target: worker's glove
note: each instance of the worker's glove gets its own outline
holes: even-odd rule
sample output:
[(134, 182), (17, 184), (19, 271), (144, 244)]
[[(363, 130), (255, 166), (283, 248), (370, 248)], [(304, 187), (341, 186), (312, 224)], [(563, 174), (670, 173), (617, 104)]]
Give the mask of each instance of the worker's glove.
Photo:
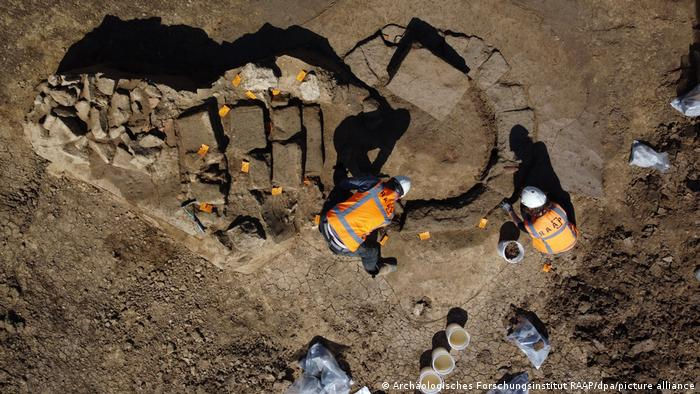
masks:
[(500, 206), (506, 213), (510, 213), (512, 211), (512, 207), (511, 204), (506, 201), (503, 201)]

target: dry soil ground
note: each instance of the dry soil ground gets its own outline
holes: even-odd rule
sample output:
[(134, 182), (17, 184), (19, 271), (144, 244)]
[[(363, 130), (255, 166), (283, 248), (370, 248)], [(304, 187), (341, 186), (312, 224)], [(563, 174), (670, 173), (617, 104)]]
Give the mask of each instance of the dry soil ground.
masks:
[[(249, 392), (282, 392), (299, 373), (295, 361), (316, 335), (341, 345), (338, 352), (358, 386), (380, 391), (383, 382), (405, 382), (416, 378), (422, 356), (445, 325), (449, 308), (466, 309), (472, 345), (457, 356), (457, 368), (447, 381), (467, 383), (493, 382), (508, 372), (528, 371), (533, 382), (603, 381), (697, 383), (700, 288), (692, 273), (698, 266), (698, 184), (700, 177), (698, 126), (668, 106), (682, 80), (682, 59), (695, 39), (696, 5), (693, 1), (417, 1), (209, 2), (58, 2), (5, 0), (0, 6), (2, 73), (0, 77), (0, 243), (0, 387), (6, 392), (210, 391)], [(268, 23), (282, 28), (297, 24), (327, 38), (335, 53), (342, 55), (386, 24), (406, 25), (415, 16), (440, 29), (480, 37), (500, 51), (510, 66), (510, 78), (525, 86), (536, 120), (537, 139), (546, 143), (563, 186), (571, 192), (582, 237), (573, 253), (554, 260), (554, 272), (541, 272), (543, 259), (530, 249), (522, 264), (509, 266), (494, 252), (503, 215), (492, 213), (486, 230), (433, 231), (433, 239), (419, 243), (414, 232), (394, 233), (384, 253), (398, 257), (400, 271), (385, 278), (371, 279), (354, 260), (332, 257), (313, 228), (301, 230), (293, 246), (246, 274), (218, 268), (187, 250), (106, 192), (68, 177), (57, 177), (47, 172), (48, 163), (34, 153), (21, 128), (36, 93), (35, 86), (56, 70), (68, 48), (101, 23), (106, 14), (128, 19), (159, 16), (163, 24), (199, 27), (216, 42), (231, 41)], [(505, 337), (505, 320), (514, 306), (535, 312), (548, 328), (553, 349), (543, 367), (536, 371)], [(632, 140), (641, 139), (669, 154), (673, 167), (666, 175), (626, 165)], [(442, 180), (435, 165), (435, 182), (454, 182), (453, 176)], [(428, 304), (419, 316), (413, 313), (416, 304)]]

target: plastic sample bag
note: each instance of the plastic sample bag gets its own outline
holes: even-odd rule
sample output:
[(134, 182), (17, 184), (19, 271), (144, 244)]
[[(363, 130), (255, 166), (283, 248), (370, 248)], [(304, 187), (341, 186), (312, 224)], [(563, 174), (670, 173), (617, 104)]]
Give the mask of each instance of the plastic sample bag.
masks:
[(291, 385), (284, 394), (348, 394), (351, 386), (352, 382), (348, 376), (340, 367), (332, 354), (320, 343), (315, 343), (309, 349), (305, 358), (300, 361), (300, 365), (303, 370), (303, 375)]
[(672, 107), (685, 115), (685, 116), (692, 117), (700, 116), (700, 85), (698, 85), (689, 92), (683, 96), (675, 99), (670, 103)]
[(498, 382), (499, 388), (489, 390), (486, 394), (529, 394), (528, 384), (529, 382), (529, 377), (527, 372), (523, 372), (514, 376), (510, 380), (503, 382)]
[(506, 338), (513, 343), (524, 352), (534, 367), (539, 369), (549, 354), (550, 348), (549, 340), (540, 333), (528, 319), (523, 316), (519, 316), (519, 321), (512, 331)]
[(666, 172), (670, 167), (670, 165), (667, 153), (659, 153), (650, 147), (641, 142), (635, 140), (632, 145), (629, 164), (645, 168), (654, 168), (662, 172)]

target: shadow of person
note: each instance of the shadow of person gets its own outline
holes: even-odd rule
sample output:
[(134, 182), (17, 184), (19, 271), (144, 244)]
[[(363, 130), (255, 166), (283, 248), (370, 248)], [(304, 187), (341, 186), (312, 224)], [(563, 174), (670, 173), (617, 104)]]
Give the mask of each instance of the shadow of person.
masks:
[[(374, 111), (362, 113), (348, 117), (339, 124), (334, 133), (334, 145), (337, 155), (336, 169), (345, 168), (354, 176), (372, 175), (379, 176), (382, 168), (390, 156), (397, 142), (403, 135), (407, 129), (410, 122), (410, 112), (405, 109), (392, 109), (385, 100), (380, 100), (379, 108)], [(375, 149), (379, 150), (375, 159), (370, 158), (369, 153)]]
[(514, 191), (508, 200), (511, 204), (517, 201), (523, 188), (527, 186), (535, 186), (545, 192), (550, 200), (559, 204), (565, 211), (571, 223), (576, 224), (575, 211), (569, 193), (562, 188), (560, 181), (553, 168), (547, 147), (542, 141), (534, 142), (531, 138), (527, 129), (521, 125), (515, 125), (511, 130), (509, 140), (510, 149), (521, 162), (518, 169), (513, 176)]

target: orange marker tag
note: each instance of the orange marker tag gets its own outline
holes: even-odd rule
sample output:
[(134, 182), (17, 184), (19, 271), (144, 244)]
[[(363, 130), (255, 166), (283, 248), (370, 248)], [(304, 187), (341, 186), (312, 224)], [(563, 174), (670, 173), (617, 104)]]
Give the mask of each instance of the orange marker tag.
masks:
[(240, 84), (242, 79), (240, 75), (241, 74), (237, 74), (232, 81), (232, 84), (234, 87), (238, 87)]
[(311, 185), (311, 182), (309, 178), (305, 177), (303, 180), (303, 184), (306, 186), (307, 186)]
[(314, 220), (315, 225), (319, 225), (320, 223), (320, 215), (315, 215)]
[(209, 146), (205, 144), (202, 144), (197, 152), (197, 154), (203, 157), (206, 155), (209, 149)]
[(282, 187), (273, 187), (271, 190), (271, 195), (278, 195), (282, 194)]
[(279, 89), (272, 89), (271, 92), (273, 96), (276, 96), (280, 94), (281, 92), (281, 90)]
[(224, 117), (230, 112), (230, 108), (228, 106), (224, 105), (219, 109), (219, 116), (223, 118)]
[(542, 268), (542, 271), (548, 273), (546, 272), (550, 272), (552, 268), (552, 265), (549, 263), (545, 263)]
[(297, 74), (296, 79), (297, 81), (302, 82), (307, 74), (308, 73), (304, 70), (302, 70)]
[(210, 213), (212, 213), (213, 209), (213, 207), (211, 204), (205, 203), (200, 203), (199, 206), (199, 210), (203, 212)]
[(255, 94), (251, 91), (246, 91), (244, 95), (250, 99), (255, 99), (257, 98)]
[(250, 164), (248, 161), (244, 160), (241, 163), (241, 172), (245, 173), (249, 173), (250, 165)]
[(431, 238), (431, 237), (430, 233), (426, 231), (418, 234), (420, 240), (427, 240)]
[(386, 233), (381, 239), (379, 242), (379, 243), (381, 246), (385, 246), (388, 241), (389, 237)]
[(479, 222), (478, 227), (482, 229), (485, 229), (487, 225), (488, 221), (486, 218), (482, 218)]

